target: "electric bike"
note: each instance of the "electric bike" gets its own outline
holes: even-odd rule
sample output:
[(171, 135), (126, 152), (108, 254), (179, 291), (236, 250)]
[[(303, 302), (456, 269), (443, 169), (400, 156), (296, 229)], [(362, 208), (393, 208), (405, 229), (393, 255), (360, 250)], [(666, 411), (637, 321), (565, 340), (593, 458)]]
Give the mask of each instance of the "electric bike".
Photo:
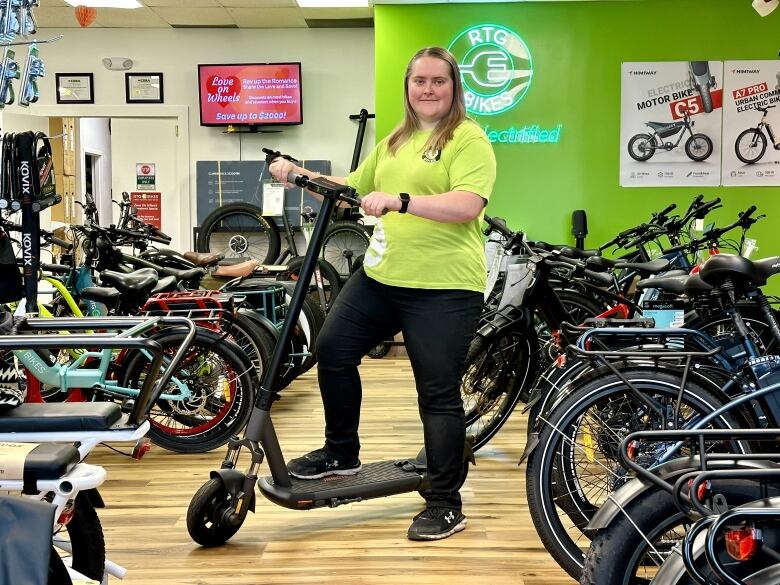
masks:
[(754, 128), (750, 128), (740, 133), (737, 138), (735, 144), (735, 152), (740, 161), (746, 164), (752, 164), (758, 162), (764, 156), (767, 146), (767, 138), (764, 134), (765, 131), (775, 150), (780, 150), (780, 140), (775, 137), (771, 124), (767, 120), (768, 110), (775, 107), (774, 105), (769, 105), (763, 108), (758, 106), (755, 108), (763, 113), (758, 125)]
[[(704, 161), (713, 153), (713, 141), (703, 133), (693, 133), (692, 128), (696, 122), (690, 120), (690, 116), (687, 110), (683, 110), (683, 120), (670, 122), (645, 122), (653, 134), (642, 133), (634, 135), (628, 143), (628, 154), (635, 160), (641, 162), (649, 160), (657, 150), (671, 151), (678, 146), (687, 132), (690, 136), (686, 141), (684, 147), (686, 155), (693, 161)], [(663, 139), (670, 138), (677, 134), (677, 142), (665, 141)]]

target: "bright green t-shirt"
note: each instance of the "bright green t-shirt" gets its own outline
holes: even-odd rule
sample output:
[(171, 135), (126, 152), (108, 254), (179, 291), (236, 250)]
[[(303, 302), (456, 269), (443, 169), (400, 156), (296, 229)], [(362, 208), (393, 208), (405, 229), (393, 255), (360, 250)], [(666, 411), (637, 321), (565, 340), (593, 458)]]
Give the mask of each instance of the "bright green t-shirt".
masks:
[[(486, 270), (481, 229), (482, 213), (475, 219), (462, 223), (445, 223), (391, 211), (377, 222), (364, 261), (364, 267), (367, 275), (382, 283), (400, 287), (430, 289), (457, 289), (483, 292), (486, 284)], [(391, 156), (387, 148), (387, 139), (381, 141), (359, 167), (347, 177), (347, 184), (363, 195), (376, 191), (390, 193), (408, 192), (413, 196), (432, 195), (458, 190), (472, 192), (488, 201), (495, 181), (496, 163), (491, 144), (480, 127), (470, 120), (465, 120), (456, 129), (451, 139), (440, 154), (423, 152), (431, 131), (418, 131)]]

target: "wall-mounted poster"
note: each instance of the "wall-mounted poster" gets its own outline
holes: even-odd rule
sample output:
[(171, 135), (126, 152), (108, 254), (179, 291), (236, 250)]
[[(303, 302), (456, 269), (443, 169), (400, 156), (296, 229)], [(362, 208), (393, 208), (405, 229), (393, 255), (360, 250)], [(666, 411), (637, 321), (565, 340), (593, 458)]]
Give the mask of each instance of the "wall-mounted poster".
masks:
[(681, 61), (677, 62), (641, 62), (623, 63), (621, 70), (621, 129), (620, 152), (620, 185), (627, 187), (656, 186), (720, 185), (723, 63), (719, 61)]
[(780, 102), (780, 62), (775, 61), (727, 61), (724, 66), (723, 157), (722, 185), (769, 186), (780, 185), (780, 108), (776, 107)]

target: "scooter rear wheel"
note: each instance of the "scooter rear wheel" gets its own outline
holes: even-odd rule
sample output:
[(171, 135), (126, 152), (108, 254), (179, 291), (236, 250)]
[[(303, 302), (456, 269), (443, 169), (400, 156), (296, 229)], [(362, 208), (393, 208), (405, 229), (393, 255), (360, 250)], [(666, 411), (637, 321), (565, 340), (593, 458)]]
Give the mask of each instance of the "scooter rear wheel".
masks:
[(232, 497), (220, 479), (214, 478), (205, 483), (194, 495), (189, 505), (186, 519), (188, 532), (193, 540), (200, 545), (208, 547), (222, 545), (234, 535), (241, 527), (243, 520), (236, 525), (227, 525), (222, 516), (230, 508)]

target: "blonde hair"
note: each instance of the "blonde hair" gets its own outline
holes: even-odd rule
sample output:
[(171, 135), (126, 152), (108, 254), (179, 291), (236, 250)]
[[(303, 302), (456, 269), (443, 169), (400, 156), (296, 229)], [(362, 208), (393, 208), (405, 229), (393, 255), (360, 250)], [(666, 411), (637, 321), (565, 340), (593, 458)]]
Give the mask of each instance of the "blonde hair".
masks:
[(439, 122), (426, 143), (424, 152), (437, 151), (441, 152), (446, 144), (452, 137), (455, 129), (466, 117), (464, 92), (459, 69), (455, 58), (448, 50), (438, 47), (430, 47), (419, 50), (411, 59), (406, 69), (404, 80), (404, 105), (405, 113), (403, 122), (393, 131), (388, 140), (388, 150), (393, 156), (400, 146), (406, 142), (416, 130), (420, 129), (420, 122), (409, 101), (408, 90), (409, 81), (414, 63), (422, 57), (431, 57), (439, 59), (447, 63), (453, 84), (453, 98), (450, 110)]

